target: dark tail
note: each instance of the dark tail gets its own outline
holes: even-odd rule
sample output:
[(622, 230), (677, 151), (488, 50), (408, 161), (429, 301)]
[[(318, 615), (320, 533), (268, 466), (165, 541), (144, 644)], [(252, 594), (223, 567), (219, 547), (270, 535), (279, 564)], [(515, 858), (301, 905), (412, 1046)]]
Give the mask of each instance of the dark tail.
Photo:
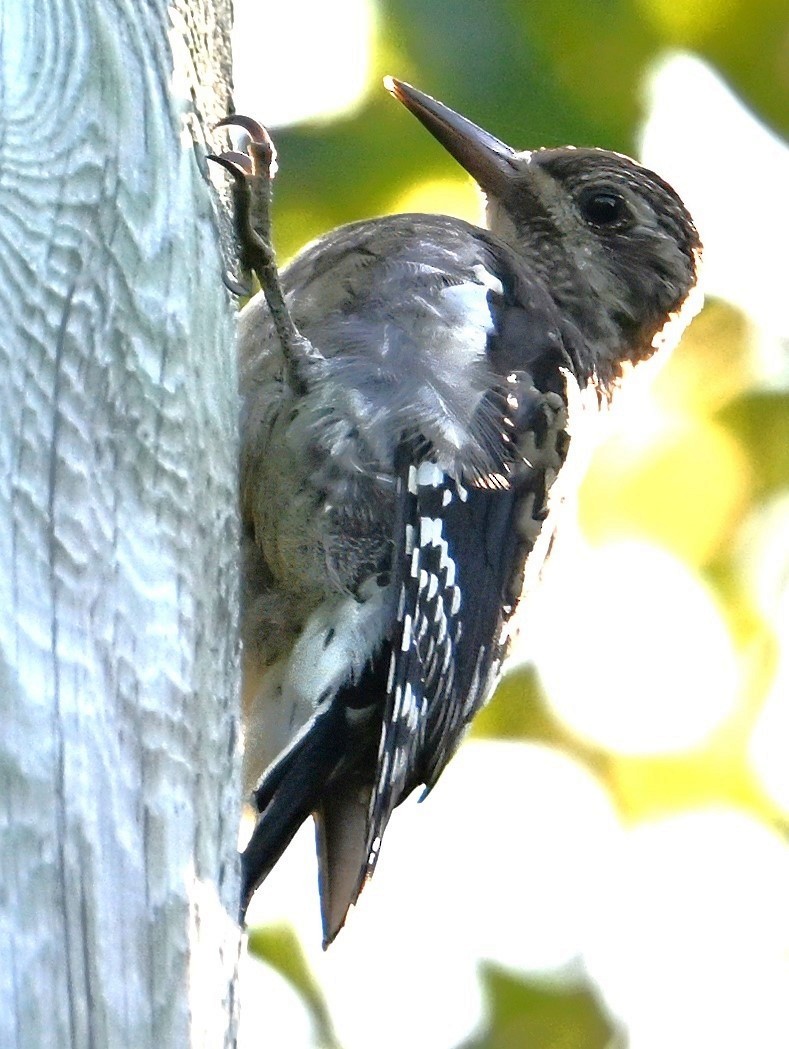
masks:
[(254, 793), (254, 800), (260, 814), (250, 841), (241, 855), (242, 881), (240, 920), (243, 924), (248, 905), (253, 894), (275, 865), (301, 825), (318, 807), (329, 779), (346, 758), (348, 743), (347, 721), (341, 705), (328, 700), (315, 714), (290, 746), (265, 773)]

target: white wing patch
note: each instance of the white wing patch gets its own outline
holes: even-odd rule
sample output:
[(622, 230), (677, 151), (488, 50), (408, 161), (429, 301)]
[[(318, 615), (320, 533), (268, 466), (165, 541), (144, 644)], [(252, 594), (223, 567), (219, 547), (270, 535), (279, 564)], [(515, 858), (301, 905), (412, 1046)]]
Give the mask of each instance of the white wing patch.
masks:
[(504, 294), (504, 289), (501, 280), (480, 263), (472, 269), (475, 275), (483, 286), (499, 295)]
[(306, 711), (319, 704), (326, 695), (333, 695), (348, 679), (358, 677), (373, 655), (377, 644), (385, 629), (386, 615), (386, 590), (371, 579), (361, 593), (361, 600), (354, 596), (339, 596), (320, 605), (308, 620), (291, 653), (282, 680), (282, 693)]
[[(475, 332), (474, 349), (478, 354), (485, 354), (488, 336), (493, 330), (493, 320), (487, 296), (489, 287), (481, 283), (465, 282), (447, 287), (441, 294), (441, 310), (440, 317), (442, 325), (453, 326), (454, 332), (462, 332), (466, 342), (471, 332)], [(497, 280), (490, 274), (491, 280)], [(459, 341), (455, 335), (455, 341)]]

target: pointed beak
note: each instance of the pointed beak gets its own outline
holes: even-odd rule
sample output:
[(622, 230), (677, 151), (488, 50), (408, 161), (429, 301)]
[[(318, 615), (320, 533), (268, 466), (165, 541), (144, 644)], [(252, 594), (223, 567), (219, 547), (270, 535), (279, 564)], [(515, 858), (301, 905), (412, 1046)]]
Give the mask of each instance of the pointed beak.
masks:
[(515, 171), (514, 160), (517, 155), (522, 161), (525, 154), (517, 154), (513, 149), (447, 106), (407, 84), (387, 75), (384, 79), (385, 88), (407, 108), (463, 167), (486, 193), (496, 196), (502, 196)]

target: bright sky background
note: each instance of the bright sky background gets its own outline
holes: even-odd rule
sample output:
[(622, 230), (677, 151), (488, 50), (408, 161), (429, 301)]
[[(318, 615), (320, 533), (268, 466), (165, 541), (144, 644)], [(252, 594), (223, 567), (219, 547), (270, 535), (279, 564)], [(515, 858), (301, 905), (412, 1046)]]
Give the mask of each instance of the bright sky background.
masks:
[[(263, 8), (254, 0), (236, 0), (234, 7), (233, 53), (234, 57), (234, 100), (237, 113), (255, 113), (256, 118), (272, 128), (305, 120), (328, 119), (351, 112), (362, 103), (365, 93), (372, 87), (371, 72), (375, 34), (375, 8), (371, 0), (332, 0), (324, 3), (313, 0), (290, 0)], [(260, 45), (265, 34), (265, 46)]]
[(771, 341), (770, 366), (781, 370), (784, 382), (789, 378), (785, 346), (780, 348), (777, 338), (789, 339), (789, 266), (783, 246), (789, 243), (789, 150), (780, 139), (760, 124), (710, 68), (691, 55), (674, 55), (656, 70), (649, 89), (650, 115), (642, 135), (641, 160), (657, 168), (676, 187), (692, 212), (705, 247), (705, 287), (708, 293), (728, 300), (758, 319), (764, 338)]
[[(629, 1033), (631, 1049), (785, 1049), (789, 1042), (789, 851), (781, 837), (755, 818), (722, 804), (624, 827), (592, 773), (565, 755), (533, 744), (473, 741), (464, 746), (425, 805), (404, 804), (392, 820), (378, 872), (331, 951), (321, 953), (312, 830), (305, 826), (250, 908), (250, 923), (287, 921), (295, 926), (329, 1004), (344, 1049), (453, 1049), (479, 1024), (483, 1005), (476, 977), (477, 960), (487, 957), (516, 970), (568, 979), (586, 972)], [(590, 546), (579, 534), (549, 579), (531, 618), (529, 654), (536, 657), (556, 714), (573, 732), (595, 744), (629, 754), (679, 752), (711, 734), (733, 709), (740, 683), (732, 639), (712, 596), (680, 560), (643, 542)], [(758, 319), (763, 380), (787, 382), (784, 339), (789, 337), (786, 248), (789, 243), (789, 208), (777, 215), (774, 202), (787, 199), (789, 150), (752, 118), (711, 69), (689, 55), (668, 57), (649, 85), (650, 115), (643, 133), (643, 159), (672, 182), (690, 206), (706, 245), (707, 291), (736, 303)], [(259, 48), (258, 4), (236, 0), (235, 107), (274, 125), (347, 111), (368, 88), (375, 19), (366, 0), (294, 0), (265, 9), (266, 49)], [(784, 643), (775, 688), (753, 735), (750, 758), (769, 795), (789, 814), (789, 654), (789, 564), (789, 501), (753, 523), (748, 563), (764, 614)], [(309, 1020), (298, 998), (277, 974), (251, 960), (243, 975), (241, 1048), (305, 1049), (312, 1044)], [(553, 644), (560, 623), (573, 632), (575, 659)], [(742, 196), (744, 162), (750, 191)], [(299, 32), (308, 18), (312, 33)]]

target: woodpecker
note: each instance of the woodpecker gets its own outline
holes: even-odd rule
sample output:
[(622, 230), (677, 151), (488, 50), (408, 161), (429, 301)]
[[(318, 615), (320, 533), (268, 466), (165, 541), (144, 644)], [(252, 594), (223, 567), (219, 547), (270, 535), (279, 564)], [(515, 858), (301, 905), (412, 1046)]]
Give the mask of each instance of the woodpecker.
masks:
[[(517, 152), (459, 114), (402, 81), (387, 78), (387, 87), (473, 177), (486, 197), (487, 229), (442, 215), (402, 214), (342, 226), (308, 246), (280, 275), (269, 264), (262, 291), (240, 313), (242, 562), (245, 776), (259, 815), (243, 857), (242, 917), (252, 895), (308, 816), (315, 817), (324, 946), (336, 936), (377, 862), (382, 836), (394, 809), (420, 784), (428, 792), (456, 750), (470, 721), (494, 690), (515, 629), (515, 611), (535, 580), (552, 540), (573, 432), (581, 413), (597, 412), (610, 401), (628, 370), (677, 340), (692, 311), (701, 245), (692, 220), (676, 192), (656, 174), (624, 156), (600, 149), (566, 147)], [(243, 236), (268, 250), (266, 223), (247, 219), (267, 206), (249, 202), (262, 155), (272, 160), (264, 130), (247, 118), (230, 117), (251, 132), (249, 155), (229, 152), (218, 158), (236, 178)]]

